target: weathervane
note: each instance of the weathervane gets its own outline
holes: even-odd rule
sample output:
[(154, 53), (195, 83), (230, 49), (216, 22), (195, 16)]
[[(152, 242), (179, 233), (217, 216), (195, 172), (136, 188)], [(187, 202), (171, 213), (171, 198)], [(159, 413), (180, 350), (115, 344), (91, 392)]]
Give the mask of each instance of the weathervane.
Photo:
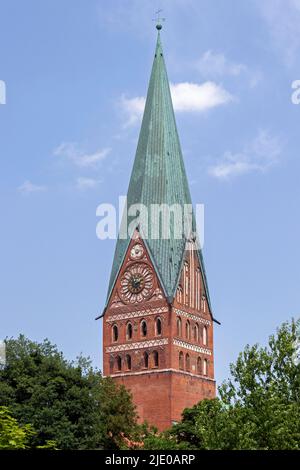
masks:
[(159, 9), (159, 10), (155, 12), (156, 18), (152, 20), (155, 21), (156, 21), (156, 26), (157, 30), (161, 30), (162, 28), (162, 21), (163, 23), (166, 19), (161, 17), (160, 15), (163, 10), (161, 9)]

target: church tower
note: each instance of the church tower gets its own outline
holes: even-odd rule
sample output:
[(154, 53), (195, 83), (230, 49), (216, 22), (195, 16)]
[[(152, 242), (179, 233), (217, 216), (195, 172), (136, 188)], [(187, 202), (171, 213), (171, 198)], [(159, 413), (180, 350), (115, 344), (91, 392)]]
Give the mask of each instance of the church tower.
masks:
[[(114, 257), (106, 305), (103, 315), (103, 370), (105, 376), (110, 376), (118, 383), (131, 390), (140, 422), (145, 420), (163, 430), (180, 420), (183, 409), (192, 406), (203, 399), (215, 397), (213, 341), (213, 319), (202, 253), (197, 244), (195, 218), (191, 216), (191, 233), (175, 237), (176, 227), (171, 228), (169, 237), (145, 235), (139, 224), (132, 225), (133, 217), (128, 216), (126, 227), (131, 226), (131, 236), (119, 236)], [(154, 59), (139, 139), (127, 197), (127, 208), (139, 203), (148, 208), (153, 205), (166, 205), (170, 207), (191, 207), (191, 198), (176, 125), (160, 35), (161, 25), (157, 24), (158, 35)], [(152, 219), (148, 224), (154, 229)]]

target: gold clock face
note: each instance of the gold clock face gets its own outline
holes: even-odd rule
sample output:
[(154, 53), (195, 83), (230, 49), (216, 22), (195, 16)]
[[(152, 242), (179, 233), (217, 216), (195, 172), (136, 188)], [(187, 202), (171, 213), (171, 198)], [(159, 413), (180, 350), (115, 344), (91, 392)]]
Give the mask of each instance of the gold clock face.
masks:
[(134, 303), (142, 302), (145, 299), (149, 297), (153, 290), (153, 273), (151, 269), (148, 265), (144, 264), (134, 264), (127, 269), (122, 277), (121, 282), (120, 294), (122, 298), (125, 302)]
[(130, 253), (131, 258), (135, 260), (140, 259), (141, 259), (144, 253), (144, 250), (142, 245), (138, 243), (139, 244), (134, 245), (131, 250)]

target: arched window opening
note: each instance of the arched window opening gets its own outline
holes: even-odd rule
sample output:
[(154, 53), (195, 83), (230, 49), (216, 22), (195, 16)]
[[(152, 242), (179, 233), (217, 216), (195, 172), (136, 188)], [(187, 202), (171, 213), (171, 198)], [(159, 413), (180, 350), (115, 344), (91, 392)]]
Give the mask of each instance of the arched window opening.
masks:
[(205, 295), (202, 295), (202, 309), (205, 314), (206, 311), (206, 299)]
[(190, 358), (189, 354), (186, 354), (186, 370), (189, 371), (190, 371)]
[(200, 307), (201, 289), (201, 283), (200, 278), (201, 280), (200, 270), (198, 267), (196, 270), (196, 308), (199, 312), (200, 308)]
[(121, 356), (118, 355), (116, 358), (116, 367), (117, 371), (121, 371), (122, 367), (122, 363)]
[(197, 343), (199, 340), (199, 327), (197, 323), (196, 323), (194, 327), (194, 339)]
[(159, 363), (159, 360), (158, 353), (159, 352), (155, 351), (153, 353), (153, 363), (154, 367), (158, 367)]
[(179, 369), (182, 370), (184, 369), (184, 356), (182, 350), (179, 354)]
[(201, 375), (201, 359), (202, 358), (198, 357), (197, 362), (197, 374)]
[(128, 370), (131, 370), (131, 357), (128, 353), (126, 356), (126, 366)]
[(182, 322), (180, 317), (177, 317), (177, 336), (182, 336)]
[(188, 305), (189, 303), (189, 265), (187, 261), (185, 261), (184, 266), (184, 296), (185, 304)]
[(203, 375), (207, 375), (208, 371), (208, 363), (207, 359), (204, 359), (203, 364)]
[(161, 335), (162, 333), (162, 323), (160, 318), (157, 318), (156, 321), (156, 335)]
[(144, 368), (148, 368), (149, 366), (149, 356), (147, 352), (146, 351), (143, 355), (143, 361), (144, 365), (143, 363)]
[(112, 332), (113, 342), (117, 342), (118, 340), (118, 336), (119, 336), (118, 332), (118, 328), (117, 325), (113, 325)]
[(132, 339), (133, 330), (132, 325), (133, 324), (129, 323), (127, 324), (126, 333), (126, 339), (128, 340)]
[(203, 328), (203, 345), (207, 345), (207, 328), (205, 325)]
[(187, 321), (185, 327), (186, 331), (185, 332), (186, 339), (190, 339), (190, 323), (191, 322)]
[(182, 304), (182, 293), (183, 291), (181, 286), (179, 285), (177, 289), (177, 299), (178, 303)]
[(145, 320), (144, 319), (141, 323), (141, 334), (144, 338), (145, 337), (147, 336), (147, 324)]

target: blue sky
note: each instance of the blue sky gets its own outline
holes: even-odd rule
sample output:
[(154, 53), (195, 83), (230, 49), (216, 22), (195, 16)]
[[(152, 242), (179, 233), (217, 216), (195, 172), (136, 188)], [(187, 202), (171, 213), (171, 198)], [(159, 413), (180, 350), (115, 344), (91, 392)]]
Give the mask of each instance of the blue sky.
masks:
[(162, 38), (181, 142), (194, 203), (205, 203), (205, 261), (214, 313), (223, 325), (215, 328), (216, 375), (218, 383), (228, 376), (230, 364), (247, 343), (264, 342), (282, 321), (299, 316), (300, 240), (299, 203), (299, 132), (300, 106), (291, 103), (292, 82), (300, 78), (300, 0), (164, 0), (158, 1), (116, 0), (75, 0), (28, 1), (0, 0), (0, 79), (6, 83), (6, 105), (0, 105), (0, 208), (1, 212), (0, 279), (1, 338), (23, 333), (36, 341), (47, 337), (73, 359), (80, 353), (91, 356), (95, 365), (101, 366), (101, 324), (93, 319), (103, 311), (115, 242), (98, 240), (96, 236), (96, 207), (103, 202), (116, 204), (119, 196), (126, 194), (155, 47), (156, 33), (152, 19), (157, 8), (163, 8), (166, 19)]

